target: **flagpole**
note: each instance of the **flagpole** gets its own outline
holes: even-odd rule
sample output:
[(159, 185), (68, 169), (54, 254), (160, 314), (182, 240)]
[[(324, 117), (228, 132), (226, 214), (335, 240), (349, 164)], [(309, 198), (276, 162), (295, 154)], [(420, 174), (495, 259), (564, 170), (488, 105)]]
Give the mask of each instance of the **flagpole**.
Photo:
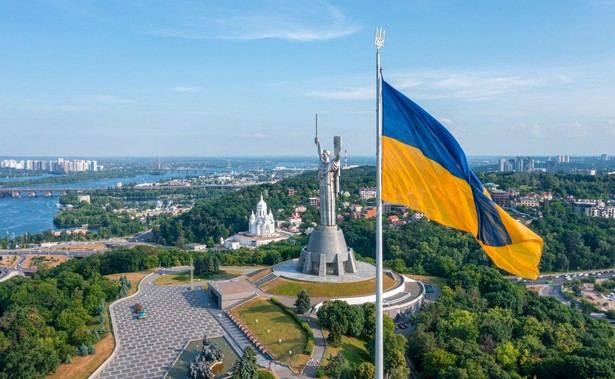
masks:
[(380, 50), (384, 44), (385, 33), (382, 28), (378, 28), (375, 34), (375, 43), (377, 47), (376, 61), (377, 67), (377, 75), (376, 92), (377, 108), (376, 112), (377, 120), (377, 136), (376, 140), (377, 148), (377, 174), (376, 183), (377, 187), (376, 204), (377, 211), (376, 218), (376, 324), (375, 347), (376, 355), (375, 359), (376, 379), (384, 379), (383, 338), (383, 288), (382, 251), (383, 247), (382, 238), (382, 199), (381, 195), (382, 189), (382, 76), (380, 62)]

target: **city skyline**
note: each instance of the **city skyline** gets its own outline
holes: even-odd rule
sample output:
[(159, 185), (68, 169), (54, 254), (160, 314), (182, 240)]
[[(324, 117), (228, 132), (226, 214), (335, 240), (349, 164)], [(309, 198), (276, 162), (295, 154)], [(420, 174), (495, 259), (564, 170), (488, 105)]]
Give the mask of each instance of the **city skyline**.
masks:
[(453, 134), (469, 156), (560, 155), (595, 155), (615, 153), (615, 110), (611, 107), (615, 94), (615, 25), (615, 2), (609, 0), (522, 2), (518, 3), (479, 1), (468, 3), (441, 1), (386, 2), (378, 7), (349, 1), (300, 3), (280, 1), (238, 2), (155, 1), (144, 4), (115, 1), (86, 3), (69, 1), (55, 2), (41, 0), (32, 2), (5, 2), (0, 5), (0, 46), (6, 54), (0, 62), (0, 131), (3, 156), (225, 156), (309, 156), (317, 153), (314, 144), (314, 113), (318, 113), (322, 147), (333, 148), (332, 135), (342, 135), (350, 156), (369, 156), (375, 153), (375, 65), (374, 28), (383, 27), (387, 33), (382, 55), (384, 78), (440, 120)]

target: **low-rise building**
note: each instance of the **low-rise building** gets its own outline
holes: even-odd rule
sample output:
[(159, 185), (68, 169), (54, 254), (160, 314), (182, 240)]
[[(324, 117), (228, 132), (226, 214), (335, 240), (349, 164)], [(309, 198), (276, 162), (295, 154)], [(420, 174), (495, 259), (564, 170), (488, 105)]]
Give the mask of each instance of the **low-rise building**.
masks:
[(308, 200), (308, 204), (313, 207), (319, 207), (320, 205), (320, 201), (319, 197), (310, 197)]
[(192, 243), (184, 246), (186, 250), (199, 251), (207, 251), (207, 245), (204, 244)]
[(494, 189), (494, 190), (489, 191), (491, 197), (494, 202), (498, 205), (503, 208), (506, 207), (510, 207), (510, 196), (508, 192), (509, 191), (506, 191)]
[(362, 199), (371, 199), (376, 198), (376, 196), (377, 192), (376, 187), (362, 187), (360, 188), (359, 189), (359, 197)]

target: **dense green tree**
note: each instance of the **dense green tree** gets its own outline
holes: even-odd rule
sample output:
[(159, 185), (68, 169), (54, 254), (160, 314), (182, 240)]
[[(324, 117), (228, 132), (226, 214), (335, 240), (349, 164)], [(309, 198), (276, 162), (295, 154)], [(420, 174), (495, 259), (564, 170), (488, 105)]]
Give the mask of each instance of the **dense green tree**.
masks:
[[(363, 362), (356, 366), (352, 371), (350, 375), (350, 379), (375, 379), (375, 367), (373, 363), (369, 362)], [(408, 378), (408, 376), (405, 377)]]
[[(408, 356), (427, 378), (478, 378), (559, 377), (563, 378), (584, 377), (609, 377), (615, 353), (615, 330), (606, 322), (593, 319), (577, 310), (568, 308), (552, 298), (545, 298), (527, 290), (521, 284), (513, 284), (506, 280), (494, 269), (466, 265), (452, 273), (449, 284), (455, 284), (455, 288), (443, 287), (441, 295), (435, 304), (427, 305), (423, 311), (411, 319), (417, 330), (408, 337)], [(602, 349), (594, 349), (593, 346), (609, 346)], [(584, 376), (577, 376), (577, 372), (582, 372)], [(584, 363), (584, 369), (577, 368)]]
[(256, 356), (254, 351), (249, 345), (245, 350), (243, 355), (241, 359), (237, 360), (233, 367), (233, 372), (232, 379), (258, 379), (257, 369)]
[(298, 295), (296, 300), (294, 304), (297, 309), (298, 313), (302, 314), (308, 311), (311, 307), (311, 299), (309, 295), (305, 290), (301, 290), (301, 291)]
[(330, 356), (324, 370), (328, 377), (332, 379), (341, 379), (343, 375), (348, 368), (348, 363), (341, 352), (334, 356)]

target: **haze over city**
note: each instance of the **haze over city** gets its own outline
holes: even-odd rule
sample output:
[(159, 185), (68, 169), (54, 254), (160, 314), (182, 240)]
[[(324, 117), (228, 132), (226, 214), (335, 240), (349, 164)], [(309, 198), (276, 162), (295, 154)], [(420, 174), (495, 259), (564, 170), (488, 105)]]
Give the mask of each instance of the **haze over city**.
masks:
[(117, 2), (40, 1), (0, 3), (0, 84), (0, 129), (3, 156), (248, 156), (314, 155), (314, 113), (319, 113), (321, 142), (331, 149), (333, 135), (342, 135), (349, 154), (365, 156), (375, 152), (375, 64), (374, 29), (381, 26), (387, 31), (382, 60), (384, 78), (431, 113), (449, 129), (469, 155), (587, 155), (612, 154), (615, 137), (615, 23), (615, 2), (609, 0), (520, 2), (389, 1), (379, 5), (351, 1), (323, 2), (260, 1), (256, 2), (153, 1), (145, 3)]

